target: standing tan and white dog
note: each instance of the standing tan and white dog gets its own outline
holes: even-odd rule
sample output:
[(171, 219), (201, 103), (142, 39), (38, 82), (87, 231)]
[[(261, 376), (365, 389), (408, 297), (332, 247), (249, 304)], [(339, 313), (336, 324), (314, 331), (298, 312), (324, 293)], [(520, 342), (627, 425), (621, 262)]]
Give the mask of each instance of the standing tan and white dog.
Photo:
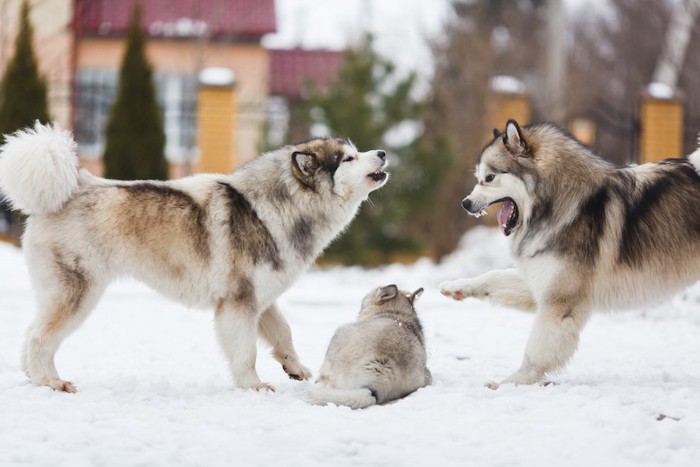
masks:
[(332, 338), (317, 383), (311, 388), (311, 399), (314, 404), (323, 405), (330, 403), (357, 408), (365, 408), (372, 405), (386, 403), (403, 397), (431, 383), (432, 377), (426, 365), (427, 355), (422, 327), (414, 307), (415, 300), (423, 292), (422, 288), (412, 293), (398, 290), (395, 284), (373, 290), (364, 298), (357, 321), (340, 327)]
[(53, 358), (63, 340), (84, 321), (96, 305), (106, 286), (117, 276), (132, 275), (167, 296), (191, 306), (214, 308), (216, 332), (238, 388), (271, 389), (259, 379), (255, 368), (257, 335), (272, 345), (272, 354), (292, 379), (308, 379), (311, 374), (298, 360), (287, 322), (275, 307), (275, 300), (350, 222), (364, 199), (387, 181), (385, 152), (378, 150), (360, 153), (349, 141), (324, 137), (264, 154), (229, 174), (203, 174), (167, 182), (153, 181), (122, 182), (94, 177), (79, 168), (72, 136), (56, 126), (37, 126), (8, 136), (0, 155), (0, 188), (15, 208), (29, 215), (23, 245), (38, 304), (38, 313), (28, 332), (21, 363), (33, 384), (49, 386), (57, 390), (75, 392), (75, 386), (58, 375)]
[(502, 133), (494, 130), (494, 138), (481, 153), (476, 169), (477, 185), (461, 204), (469, 213), (479, 217), (490, 204), (501, 203), (497, 218), (502, 233), (512, 237), (511, 252), (516, 264), (514, 269), (492, 271), (477, 277), (446, 282), (440, 285), (443, 294), (459, 300), (468, 297), (490, 300), (498, 304), (536, 312), (534, 322), (521, 367), (501, 383), (530, 384), (540, 382), (547, 375), (563, 368), (577, 348), (580, 333), (594, 309), (626, 308), (659, 301), (700, 280), (700, 149), (686, 159), (670, 159), (662, 162), (621, 168), (614, 167), (556, 127), (546, 124), (521, 127), (511, 119)]

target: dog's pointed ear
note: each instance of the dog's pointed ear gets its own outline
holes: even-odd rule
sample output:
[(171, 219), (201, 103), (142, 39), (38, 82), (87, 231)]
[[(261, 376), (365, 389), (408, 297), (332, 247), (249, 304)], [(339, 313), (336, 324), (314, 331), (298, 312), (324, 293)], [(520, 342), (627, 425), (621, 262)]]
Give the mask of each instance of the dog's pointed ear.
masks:
[(494, 140), (499, 138), (501, 135), (501, 133), (499, 129), (495, 128), (493, 130), (493, 136)]
[(398, 289), (396, 285), (392, 284), (381, 288), (378, 295), (377, 300), (377, 304), (382, 304), (386, 302), (395, 298), (399, 293)]
[(421, 287), (415, 291), (407, 297), (411, 305), (413, 305), (415, 301), (424, 291), (425, 290)]
[(510, 153), (515, 157), (525, 157), (528, 153), (528, 144), (524, 137), (520, 126), (515, 120), (511, 119), (507, 121), (505, 131), (502, 136), (504, 144)]
[(312, 177), (317, 172), (320, 167), (320, 163), (314, 154), (310, 153), (300, 152), (296, 151), (292, 155), (293, 168), (303, 177)]

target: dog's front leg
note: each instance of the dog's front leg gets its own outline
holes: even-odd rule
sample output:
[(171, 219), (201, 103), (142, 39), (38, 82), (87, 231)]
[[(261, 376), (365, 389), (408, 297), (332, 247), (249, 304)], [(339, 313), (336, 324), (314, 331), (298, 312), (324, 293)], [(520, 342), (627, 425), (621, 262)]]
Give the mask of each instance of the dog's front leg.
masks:
[(536, 310), (537, 304), (530, 290), (520, 274), (514, 269), (506, 269), (490, 271), (471, 279), (460, 279), (441, 283), (439, 287), (443, 295), (459, 300), (469, 297), (486, 300), (502, 306), (514, 308), (524, 311), (532, 312)]
[[(537, 311), (531, 332), (527, 342), (524, 358), (520, 368), (501, 382), (500, 384), (512, 383), (518, 385), (534, 384), (542, 381), (546, 375), (562, 369), (574, 354), (578, 345), (580, 334), (590, 315), (590, 307), (564, 299), (559, 298), (545, 301), (544, 305)], [(494, 390), (499, 384), (491, 382), (486, 385)]]
[(311, 371), (301, 364), (293, 345), (291, 331), (289, 325), (284, 317), (278, 310), (276, 305), (272, 305), (261, 316), (258, 324), (258, 328), (260, 335), (272, 348), (272, 355), (282, 366), (284, 371), (288, 374), (291, 379), (300, 380), (308, 380), (312, 375)]
[(257, 348), (257, 334), (258, 316), (254, 309), (237, 303), (223, 302), (217, 306), (215, 318), (215, 322), (218, 339), (229, 363), (230, 368), (236, 386), (243, 389), (268, 390), (274, 391), (273, 387), (261, 381), (255, 368)]

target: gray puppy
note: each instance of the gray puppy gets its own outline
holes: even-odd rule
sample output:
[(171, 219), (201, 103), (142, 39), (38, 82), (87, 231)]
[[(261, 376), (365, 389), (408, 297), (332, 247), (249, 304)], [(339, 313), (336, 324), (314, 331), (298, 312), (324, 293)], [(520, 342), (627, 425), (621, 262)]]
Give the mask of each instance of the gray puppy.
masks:
[(423, 291), (422, 287), (412, 293), (398, 290), (395, 284), (373, 290), (365, 297), (357, 321), (340, 327), (331, 340), (317, 383), (311, 388), (311, 402), (318, 405), (331, 403), (356, 408), (364, 408), (372, 405), (386, 403), (403, 397), (431, 383), (432, 377), (426, 366), (426, 353), (422, 327), (413, 306), (415, 300)]

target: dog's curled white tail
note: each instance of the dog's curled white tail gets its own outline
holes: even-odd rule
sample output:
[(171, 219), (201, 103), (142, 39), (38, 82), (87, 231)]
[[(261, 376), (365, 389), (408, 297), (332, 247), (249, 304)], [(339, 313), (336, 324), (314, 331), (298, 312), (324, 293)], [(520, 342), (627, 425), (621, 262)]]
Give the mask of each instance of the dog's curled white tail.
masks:
[(691, 163), (695, 168), (698, 173), (700, 174), (700, 134), (698, 137), (698, 147), (692, 154), (688, 156), (688, 158)]
[(27, 214), (46, 214), (58, 211), (70, 198), (78, 185), (78, 161), (76, 153), (76, 144), (70, 132), (62, 129), (57, 124), (43, 125), (37, 121), (33, 128), (29, 127), (6, 136), (6, 143), (0, 147), (0, 191), (10, 202), (14, 209), (18, 209)]
[(331, 388), (319, 383), (315, 383), (310, 390), (310, 398), (312, 403), (316, 405), (325, 405), (330, 403), (341, 406), (346, 406), (355, 409), (365, 408), (376, 404), (376, 399), (371, 390), (366, 388), (356, 389), (341, 389)]

